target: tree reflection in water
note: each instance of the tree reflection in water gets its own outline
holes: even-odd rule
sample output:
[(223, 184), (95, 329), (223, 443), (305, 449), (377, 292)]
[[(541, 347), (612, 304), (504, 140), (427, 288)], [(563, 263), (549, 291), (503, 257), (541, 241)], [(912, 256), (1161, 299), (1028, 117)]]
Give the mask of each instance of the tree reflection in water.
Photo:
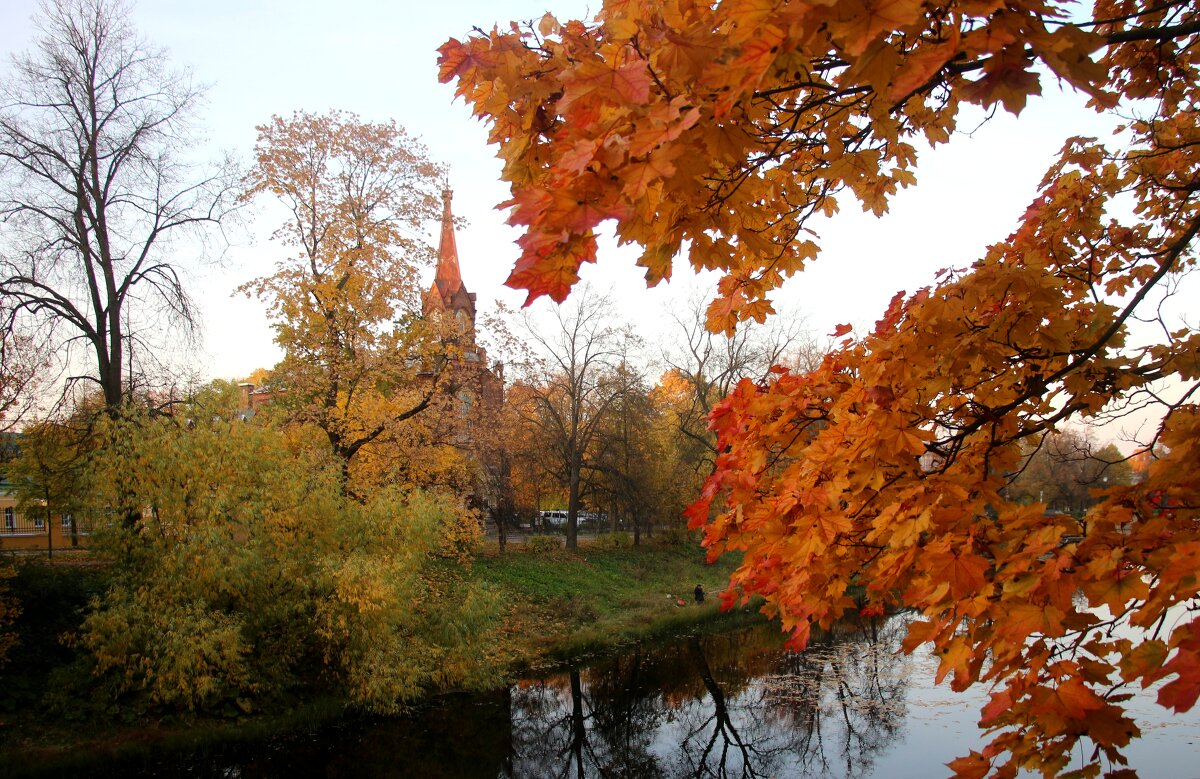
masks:
[[(90, 779), (143, 779), (186, 775), (198, 779), (327, 779), (332, 776), (380, 779), (614, 778), (650, 779), (782, 777), (860, 779), (869, 775), (920, 777), (945, 775), (944, 762), (977, 742), (978, 700), (954, 703), (950, 691), (927, 686), (938, 661), (895, 653), (910, 618), (903, 615), (881, 621), (846, 626), (814, 641), (803, 655), (784, 652), (776, 625), (696, 638), (670, 646), (637, 648), (614, 660), (485, 694), (445, 696), (412, 717), (352, 718), (313, 731), (297, 730), (263, 740), (208, 744), (197, 750), (155, 750), (95, 762), (85, 770)], [(1195, 765), (1196, 717), (1158, 716), (1148, 709), (1139, 715), (1156, 724), (1137, 760), (1145, 776), (1180, 776), (1180, 767)], [(81, 776), (79, 764), (39, 773), (44, 777)]]
[(900, 617), (841, 628), (800, 654), (782, 652), (776, 626), (768, 626), (701, 638), (656, 650), (637, 650), (617, 660), (520, 685), (511, 694), (512, 756), (502, 775), (518, 777), (740, 777), (860, 777), (871, 773), (877, 755), (899, 735), (905, 712), (905, 656), (894, 653), (905, 624)]
[(886, 620), (869, 619), (860, 624), (841, 626), (829, 640), (814, 641), (806, 652), (785, 654), (778, 672), (761, 679), (769, 706), (782, 718), (788, 718), (794, 737), (794, 775), (861, 777), (871, 774), (877, 756), (900, 737), (906, 711), (906, 699), (909, 658), (896, 651), (907, 627), (907, 619), (896, 617)]

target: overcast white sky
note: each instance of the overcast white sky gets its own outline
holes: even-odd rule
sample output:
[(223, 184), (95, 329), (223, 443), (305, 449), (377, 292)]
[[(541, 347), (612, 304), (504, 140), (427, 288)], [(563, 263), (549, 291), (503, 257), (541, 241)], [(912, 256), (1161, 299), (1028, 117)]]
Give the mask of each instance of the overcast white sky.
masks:
[[(133, 10), (134, 21), (150, 42), (167, 48), (174, 64), (191, 68), (197, 81), (211, 85), (202, 118), (213, 157), (226, 149), (249, 161), (257, 126), (274, 114), (345, 109), (371, 120), (394, 119), (427, 144), (433, 157), (450, 165), (455, 212), (470, 222), (457, 236), (464, 280), (486, 308), (497, 298), (518, 306), (524, 296), (501, 286), (517, 254), (512, 230), (493, 206), (509, 196), (484, 130), (461, 101), (454, 102), (452, 86), (437, 83), (436, 48), (449, 37), (465, 37), (473, 27), (539, 17), (549, 9), (561, 19), (589, 17), (600, 4), (571, 0), (455, 0), (427, 3), (392, 0), (142, 0)], [(1018, 122), (1006, 113), (921, 160), (917, 187), (894, 200), (890, 214), (879, 220), (850, 208), (819, 228), (823, 256), (780, 294), (790, 309), (803, 313), (815, 331), (824, 335), (843, 322), (869, 327), (898, 289), (911, 291), (930, 282), (937, 268), (968, 265), (991, 243), (1007, 235), (1033, 195), (1040, 177), (1067, 135), (1079, 134), (1088, 116), (1077, 97), (1063, 96), (1049, 83), (1049, 97), (1033, 103)], [(271, 332), (257, 302), (229, 296), (238, 284), (270, 271), (278, 250), (265, 240), (275, 225), (261, 219), (221, 266), (197, 273), (195, 287), (205, 318), (203, 353), (197, 356), (201, 374), (234, 380), (278, 360)], [(610, 288), (648, 341), (657, 341), (666, 322), (662, 312), (681, 289), (646, 292), (631, 252), (617, 252), (610, 242), (602, 250), (600, 267), (588, 269), (584, 277), (603, 289)], [(37, 12), (36, 0), (4, 0), (0, 5), (0, 55), (28, 49), (34, 33), (30, 17)]]

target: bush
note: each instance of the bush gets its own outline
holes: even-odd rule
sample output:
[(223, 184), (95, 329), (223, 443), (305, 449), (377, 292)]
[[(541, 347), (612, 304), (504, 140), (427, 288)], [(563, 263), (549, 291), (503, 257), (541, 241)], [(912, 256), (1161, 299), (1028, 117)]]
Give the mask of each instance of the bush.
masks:
[(632, 547), (632, 538), (628, 533), (622, 532), (609, 532), (597, 536), (591, 545), (597, 549), (610, 550)]
[(104, 423), (103, 441), (92, 466), (93, 517), (105, 509), (114, 520), (94, 533), (95, 549), (112, 560), (113, 584), (94, 604), (77, 641), (90, 654), (99, 683), (113, 695), (160, 708), (234, 712), (253, 701), (318, 683), (332, 683), (353, 700), (372, 710), (389, 711), (436, 686), (471, 685), (489, 681), (484, 639), (497, 610), (488, 592), (464, 585), (460, 567), (443, 562), (464, 543), (461, 518), (441, 507), (447, 503), (418, 492), (384, 491), (362, 504), (343, 495), (337, 466), (312, 453), (292, 452), (279, 431), (242, 421), (225, 422), (201, 409), (191, 411), (191, 427), (170, 419), (133, 418)]
[(563, 540), (560, 536), (546, 535), (534, 535), (527, 538), (525, 546), (527, 550), (536, 553), (541, 553), (557, 551), (563, 547)]

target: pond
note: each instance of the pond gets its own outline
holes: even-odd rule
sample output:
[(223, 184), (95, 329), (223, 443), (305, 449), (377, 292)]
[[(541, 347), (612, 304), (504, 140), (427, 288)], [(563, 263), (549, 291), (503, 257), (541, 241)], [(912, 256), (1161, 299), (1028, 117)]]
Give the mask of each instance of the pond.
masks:
[[(975, 726), (984, 691), (962, 696), (932, 684), (937, 662), (929, 655), (904, 656), (895, 652), (908, 618), (899, 615), (841, 629), (800, 653), (785, 652), (777, 627), (765, 625), (696, 637), (661, 646), (633, 648), (620, 656), (545, 677), (525, 679), (507, 689), (483, 695), (446, 698), (417, 716), (382, 720), (353, 720), (314, 732), (274, 738), (264, 743), (215, 746), (201, 752), (158, 754), (89, 771), (91, 777), (184, 776), (236, 779), (287, 777), (534, 777), (775, 777), (924, 779), (949, 775), (945, 763), (983, 742)], [(1127, 752), (1144, 779), (1200, 779), (1200, 718), (1195, 711), (1177, 718), (1147, 701), (1140, 709), (1145, 736)]]

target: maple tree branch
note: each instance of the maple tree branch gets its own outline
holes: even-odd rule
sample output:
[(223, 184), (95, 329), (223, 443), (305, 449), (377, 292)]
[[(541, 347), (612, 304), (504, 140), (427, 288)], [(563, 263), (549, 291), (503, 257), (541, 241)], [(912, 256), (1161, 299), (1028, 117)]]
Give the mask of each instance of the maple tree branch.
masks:
[(1070, 25), (1085, 28), (1126, 21), (1152, 15), (1173, 8), (1182, 8), (1188, 6), (1187, 1), (1173, 0), (1154, 6), (1136, 11), (1125, 15), (1077, 23), (1073, 22), (1063, 22), (1062, 26)]
[(1150, 28), (1136, 28), (1103, 34), (1104, 39), (1110, 44), (1139, 42), (1144, 41), (1168, 41), (1200, 33), (1200, 20), (1192, 22), (1164, 27)]
[[(1090, 346), (1073, 352), (1074, 358), (1061, 368), (1023, 391), (1010, 402), (995, 408), (975, 403), (979, 410), (972, 421), (963, 425), (955, 425), (947, 420), (938, 420), (939, 423), (957, 431), (953, 439), (961, 442), (987, 424), (992, 424), (1030, 399), (1044, 394), (1045, 388), (1059, 381), (1079, 368), (1098, 354), (1120, 330), (1148, 294), (1171, 270), (1177, 261), (1200, 230), (1200, 218), (1196, 218), (1188, 228), (1167, 250), (1167, 255), (1160, 263), (1154, 274), (1142, 285), (1122, 311)], [(1035, 434), (1085, 408), (1086, 404), (1075, 402), (1068, 402), (1056, 413), (1044, 419), (1037, 425), (1026, 428), (1010, 440), (1016, 440)], [(996, 445), (1002, 442), (992, 441)]]

